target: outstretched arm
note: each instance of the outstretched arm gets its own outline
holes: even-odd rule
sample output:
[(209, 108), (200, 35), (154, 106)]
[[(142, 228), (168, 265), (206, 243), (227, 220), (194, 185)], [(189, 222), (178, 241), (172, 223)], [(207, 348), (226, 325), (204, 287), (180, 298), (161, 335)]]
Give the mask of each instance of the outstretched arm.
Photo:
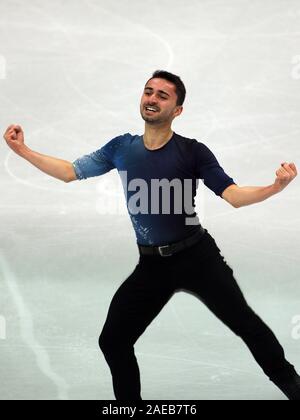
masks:
[(37, 152), (33, 151), (25, 145), (24, 140), (24, 134), (22, 128), (18, 125), (10, 125), (7, 129), (4, 134), (4, 138), (9, 147), (16, 153), (20, 156), (28, 161), (33, 165), (45, 173), (49, 175), (65, 182), (69, 182), (77, 179), (74, 168), (71, 162), (64, 160), (41, 154)]
[(224, 190), (221, 196), (234, 207), (237, 208), (260, 202), (282, 191), (297, 175), (297, 171), (296, 167), (294, 163), (287, 164), (286, 162), (281, 164), (281, 166), (276, 172), (276, 178), (274, 183), (270, 185), (261, 187), (249, 186), (242, 187), (235, 185), (231, 185)]

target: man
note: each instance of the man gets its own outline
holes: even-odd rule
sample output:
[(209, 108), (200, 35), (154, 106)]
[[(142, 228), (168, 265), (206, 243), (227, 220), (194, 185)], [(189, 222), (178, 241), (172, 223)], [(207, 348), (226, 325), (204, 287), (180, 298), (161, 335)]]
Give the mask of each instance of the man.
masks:
[(272, 332), (248, 305), (233, 275), (233, 271), (226, 262), (212, 236), (200, 224), (193, 208), (198, 179), (202, 179), (205, 185), (236, 208), (262, 201), (284, 189), (298, 175), (294, 164), (282, 163), (276, 174), (274, 184), (263, 187), (239, 187), (223, 170), (213, 154), (203, 143), (180, 136), (172, 131), (172, 121), (182, 113), (186, 91), (180, 77), (165, 71), (156, 71), (146, 83), (140, 104), (140, 113), (145, 122), (144, 136), (123, 135), (112, 140), (96, 151), (80, 158), (72, 163), (37, 153), (29, 149), (24, 143), (24, 138), (21, 126), (11, 125), (6, 131), (4, 137), (8, 145), (18, 154), (44, 172), (66, 182), (103, 174), (115, 168), (119, 171), (123, 183), (128, 209), (136, 234), (139, 253), (139, 261), (131, 275), (123, 282), (113, 297), (99, 343), (111, 371), (114, 391), (116, 399), (141, 400), (140, 374), (134, 351), (134, 344), (177, 289), (184, 289), (197, 295), (214, 314), (237, 335), (242, 338), (265, 373), (291, 400), (300, 400), (300, 379), (294, 368), (285, 358), (284, 351)]

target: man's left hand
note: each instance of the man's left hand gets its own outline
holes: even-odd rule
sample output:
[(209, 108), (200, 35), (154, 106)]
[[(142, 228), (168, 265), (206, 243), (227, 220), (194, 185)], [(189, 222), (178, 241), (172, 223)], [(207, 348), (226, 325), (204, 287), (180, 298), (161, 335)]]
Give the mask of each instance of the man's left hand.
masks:
[(276, 179), (274, 183), (274, 186), (277, 192), (279, 192), (283, 190), (297, 175), (297, 169), (294, 163), (290, 163), (284, 162), (285, 163), (281, 163), (281, 167), (276, 171)]

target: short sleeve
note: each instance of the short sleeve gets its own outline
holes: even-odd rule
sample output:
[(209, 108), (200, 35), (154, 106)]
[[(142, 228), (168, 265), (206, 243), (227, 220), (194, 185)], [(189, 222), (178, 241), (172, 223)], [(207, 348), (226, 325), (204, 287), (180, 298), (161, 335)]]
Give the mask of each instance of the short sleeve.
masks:
[(87, 154), (79, 158), (72, 162), (75, 172), (77, 179), (80, 180), (85, 179), (91, 177), (99, 176), (104, 174), (115, 168), (115, 155), (119, 148), (122, 143), (124, 136), (118, 136), (107, 143), (101, 148), (89, 154)]
[(202, 143), (196, 141), (195, 146), (195, 156), (196, 174), (197, 178), (203, 180), (204, 184), (217, 195), (220, 196), (227, 187), (233, 184), (236, 184), (232, 178), (228, 175), (225, 172), (212, 152), (207, 146)]
[(106, 157), (101, 149), (83, 156), (79, 158), (72, 162), (75, 172), (77, 179), (80, 180), (101, 175), (106, 173), (113, 169), (114, 167), (113, 163)]

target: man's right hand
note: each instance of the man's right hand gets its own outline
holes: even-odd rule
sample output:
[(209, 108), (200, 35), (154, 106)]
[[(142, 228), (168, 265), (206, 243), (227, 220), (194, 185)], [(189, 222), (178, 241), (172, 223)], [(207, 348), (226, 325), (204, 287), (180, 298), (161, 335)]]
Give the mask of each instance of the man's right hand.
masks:
[(7, 129), (4, 134), (4, 138), (9, 147), (16, 153), (20, 156), (45, 173), (49, 175), (65, 182), (70, 182), (76, 180), (77, 178), (72, 162), (45, 155), (34, 151), (25, 145), (24, 140), (24, 134), (22, 128), (18, 125), (10, 125)]
[(24, 148), (24, 134), (22, 129), (21, 126), (17, 125), (10, 125), (5, 132), (3, 137), (8, 145), (15, 153), (20, 154), (21, 150)]

